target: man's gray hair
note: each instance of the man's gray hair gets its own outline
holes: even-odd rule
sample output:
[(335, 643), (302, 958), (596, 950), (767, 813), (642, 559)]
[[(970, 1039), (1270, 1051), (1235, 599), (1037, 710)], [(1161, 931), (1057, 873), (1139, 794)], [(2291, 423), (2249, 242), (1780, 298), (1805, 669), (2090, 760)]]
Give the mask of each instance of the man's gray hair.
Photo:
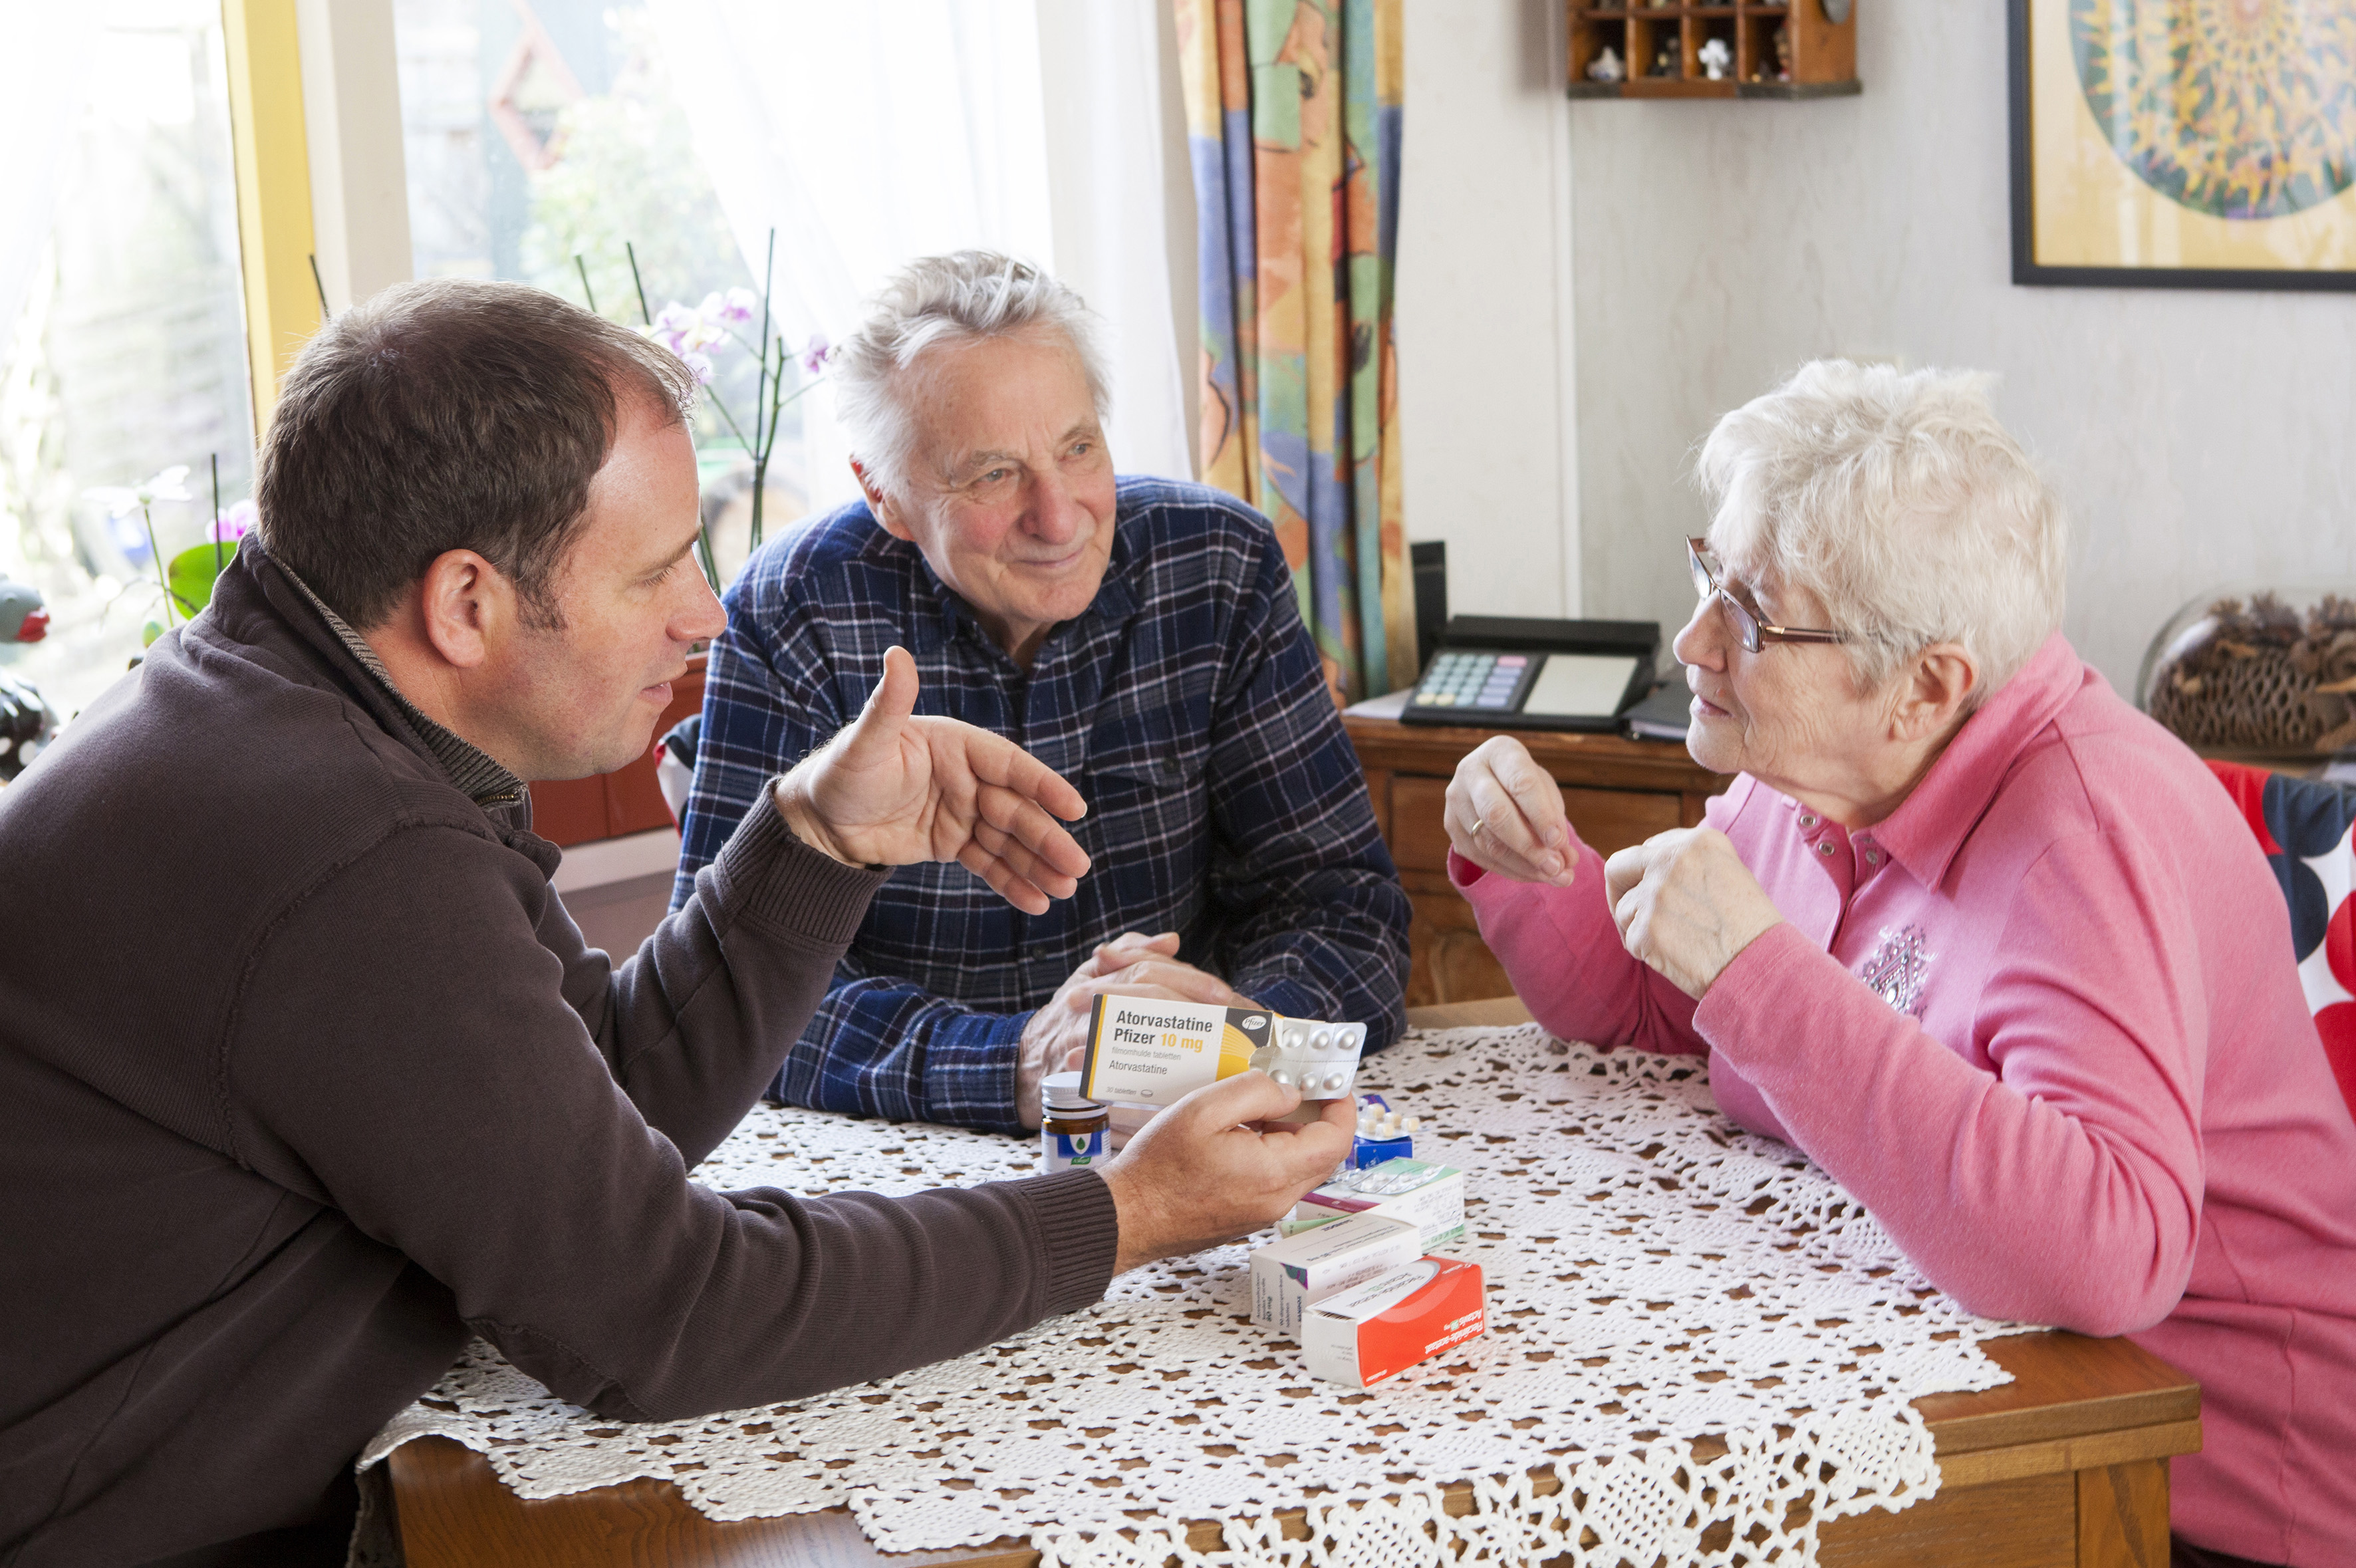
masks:
[(1831, 359), (1808, 363), (1778, 388), (1722, 416), (1700, 449), (1696, 476), (1713, 504), (1709, 540), (1730, 571), (1807, 589), (1822, 603), (1829, 626), (1851, 634), (1845, 649), (1860, 688), (1879, 687), (1918, 651), (1937, 641), (1957, 642), (1977, 660), (1980, 680), (1974, 708), (2018, 672), (2062, 623), (2066, 546), (2063, 510), (2025, 452), (1997, 419), (1991, 404), (1992, 374), (1934, 370), (1908, 372)]
[(889, 281), (875, 297), (871, 315), (831, 360), (837, 411), (850, 438), (851, 453), (880, 489), (904, 497), (916, 435), (911, 409), (926, 371), (920, 361), (931, 349), (1044, 329), (1060, 330), (1079, 357), (1098, 418), (1108, 418), (1111, 405), (1108, 373), (1097, 332), (1097, 319), (1076, 293), (1050, 275), (1024, 263), (997, 252), (970, 249), (915, 261)]

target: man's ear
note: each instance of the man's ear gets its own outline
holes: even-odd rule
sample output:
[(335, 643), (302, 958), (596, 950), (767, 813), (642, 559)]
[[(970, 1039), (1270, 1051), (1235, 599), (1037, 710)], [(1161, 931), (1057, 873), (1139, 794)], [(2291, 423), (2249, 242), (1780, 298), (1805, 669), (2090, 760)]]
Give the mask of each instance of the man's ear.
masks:
[(513, 585), (487, 560), (473, 551), (461, 549), (445, 552), (431, 563), (420, 580), (420, 609), (424, 637), (444, 661), (458, 669), (472, 669), (483, 663), (517, 619)]
[(1958, 643), (1938, 641), (1917, 654), (1901, 685), (1898, 701), (1892, 718), (1893, 738), (1915, 742), (1944, 732), (1955, 725), (1980, 682), (1976, 659)]
[(888, 534), (905, 542), (913, 542), (914, 536), (897, 499), (885, 489), (855, 456), (849, 462), (871, 512)]

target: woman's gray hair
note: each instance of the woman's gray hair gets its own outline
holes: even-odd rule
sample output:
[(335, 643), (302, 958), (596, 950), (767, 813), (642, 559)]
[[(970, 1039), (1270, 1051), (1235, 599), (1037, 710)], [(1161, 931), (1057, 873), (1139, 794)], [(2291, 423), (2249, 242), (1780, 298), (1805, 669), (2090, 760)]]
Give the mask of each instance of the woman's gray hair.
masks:
[(971, 249), (914, 261), (878, 293), (868, 319), (830, 360), (838, 415), (849, 435), (851, 455), (881, 489), (904, 497), (916, 440), (912, 406), (926, 370), (919, 362), (929, 349), (1049, 328), (1062, 332), (1079, 357), (1098, 418), (1108, 418), (1111, 403), (1108, 372), (1097, 334), (1097, 319), (1076, 293), (1043, 271), (998, 252)]
[(1709, 540), (1730, 572), (1809, 590), (1822, 605), (1829, 626), (1851, 634), (1844, 647), (1861, 690), (1880, 686), (1913, 654), (1937, 641), (1957, 642), (1976, 659), (1980, 679), (1972, 707), (2004, 685), (2062, 624), (2066, 547), (2063, 510), (2025, 452), (1997, 419), (1990, 400), (1993, 375), (1928, 369), (1912, 373), (1831, 359), (1806, 364), (1778, 388), (1722, 416), (1700, 449), (1696, 476), (1713, 504)]

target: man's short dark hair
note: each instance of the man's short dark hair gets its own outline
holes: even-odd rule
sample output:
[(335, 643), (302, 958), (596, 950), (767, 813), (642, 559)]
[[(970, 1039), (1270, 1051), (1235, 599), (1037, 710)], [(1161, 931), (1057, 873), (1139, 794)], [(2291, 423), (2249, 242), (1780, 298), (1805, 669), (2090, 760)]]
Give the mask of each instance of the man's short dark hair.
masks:
[(590, 482), (611, 449), (626, 399), (685, 414), (697, 387), (692, 372), (669, 349), (535, 287), (508, 283), (442, 278), (394, 285), (330, 321), (305, 348), (285, 378), (262, 448), (256, 498), (264, 545), (341, 617), (360, 629), (380, 625), (436, 557), (455, 548), (477, 551), (515, 585), (531, 625), (560, 626), (553, 580), (585, 512)]

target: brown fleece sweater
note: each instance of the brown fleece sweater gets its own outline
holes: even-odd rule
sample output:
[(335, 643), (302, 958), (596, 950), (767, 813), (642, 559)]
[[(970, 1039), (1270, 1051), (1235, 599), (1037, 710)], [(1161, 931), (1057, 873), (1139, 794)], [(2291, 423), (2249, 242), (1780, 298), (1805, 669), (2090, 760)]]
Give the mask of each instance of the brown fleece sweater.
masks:
[(686, 1176), (735, 1125), (801, 1032), (881, 878), (803, 847), (771, 810), (752, 813), (686, 905), (620, 964), (584, 943), (549, 883), (560, 853), (529, 830), (529, 800), (503, 768), (401, 702), (296, 584), (250, 540), (199, 620), (162, 641), (0, 798), (0, 1563), (137, 1563), (332, 1524), (358, 1448), (481, 1333), (562, 1396), (618, 1419), (674, 1418), (809, 1394), (965, 1351), (1101, 1294), (1118, 1240), (1111, 1197), (1092, 1171), (900, 1199), (705, 1190)]

